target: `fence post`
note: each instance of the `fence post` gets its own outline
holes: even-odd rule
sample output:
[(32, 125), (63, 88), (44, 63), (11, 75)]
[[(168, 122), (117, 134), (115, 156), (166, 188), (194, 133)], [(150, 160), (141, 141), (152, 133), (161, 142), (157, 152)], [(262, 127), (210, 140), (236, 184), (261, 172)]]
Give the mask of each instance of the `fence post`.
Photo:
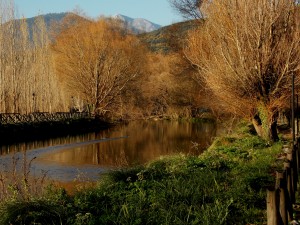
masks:
[(279, 221), (279, 212), (278, 208), (279, 206), (278, 189), (277, 189), (273, 187), (269, 187), (267, 190), (267, 225), (280, 225)]
[(295, 171), (294, 166), (295, 163), (293, 159), (293, 155), (294, 149), (293, 151), (287, 154), (287, 158), (289, 162), (289, 166), (286, 168), (288, 168), (287, 172), (289, 173), (290, 179), (290, 184), (291, 186), (289, 192), (290, 190), (290, 194), (292, 203), (293, 205), (295, 202), (295, 193), (297, 184), (296, 183)]
[(295, 110), (296, 124), (296, 139), (299, 135), (299, 118), (298, 114), (299, 106), (299, 97), (297, 92), (296, 97), (296, 103)]
[(297, 153), (297, 146), (295, 143), (294, 148), (292, 152), (292, 159), (291, 163), (292, 162), (293, 178), (293, 185), (294, 195), (296, 194), (298, 182), (298, 170)]
[(287, 193), (286, 197), (288, 197), (286, 202), (287, 202), (288, 215), (288, 219), (290, 222), (293, 218), (293, 210), (292, 206), (293, 202), (292, 185), (292, 180), (291, 173), (290, 162), (284, 162), (284, 168), (286, 172), (285, 174)]
[(300, 164), (300, 159), (299, 146), (299, 142), (300, 138), (298, 135), (296, 142), (296, 147), (295, 151), (296, 153), (297, 167), (298, 174), (299, 174)]
[(276, 171), (276, 181), (277, 185), (276, 185), (279, 189), (279, 211), (281, 219), (281, 223), (284, 225), (288, 225), (288, 218), (287, 199), (287, 195), (286, 184), (286, 180), (285, 171), (281, 171), (281, 172)]

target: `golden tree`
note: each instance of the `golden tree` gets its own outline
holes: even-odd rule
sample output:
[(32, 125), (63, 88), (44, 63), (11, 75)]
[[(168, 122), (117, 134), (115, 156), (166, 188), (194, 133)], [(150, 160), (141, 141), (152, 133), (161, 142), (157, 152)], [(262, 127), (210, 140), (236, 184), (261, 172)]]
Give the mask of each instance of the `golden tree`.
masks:
[(84, 106), (89, 106), (89, 109), (97, 116), (103, 116), (113, 111), (117, 111), (120, 104), (120, 96), (124, 88), (132, 79), (140, 74), (143, 62), (142, 48), (137, 38), (128, 34), (123, 30), (122, 25), (113, 20), (101, 19), (95, 22), (83, 20), (66, 29), (58, 36), (54, 45), (56, 67), (58, 72), (61, 76), (70, 94), (73, 98), (81, 101)]
[[(251, 118), (258, 134), (266, 140), (277, 140), (277, 122), (279, 110), (284, 107), (290, 98), (292, 74), (298, 75), (300, 55), (299, 20), (298, 16), (299, 11), (294, 1), (286, 0), (215, 0), (206, 5), (205, 13), (207, 17), (203, 27), (190, 33), (189, 45), (186, 50), (186, 54), (192, 63), (198, 66), (201, 77), (216, 96), (222, 100), (228, 110), (236, 114)], [(296, 87), (299, 86), (300, 79), (296, 76)]]
[(15, 15), (15, 8), (12, 0), (0, 0), (0, 112), (13, 113), (20, 113), (24, 114), (39, 111), (51, 112), (64, 110), (62, 102), (62, 94), (60, 90), (57, 78), (53, 70), (52, 61), (52, 55), (49, 48), (48, 32), (44, 20), (42, 16), (37, 17), (31, 27), (31, 33), (26, 19), (17, 19)]

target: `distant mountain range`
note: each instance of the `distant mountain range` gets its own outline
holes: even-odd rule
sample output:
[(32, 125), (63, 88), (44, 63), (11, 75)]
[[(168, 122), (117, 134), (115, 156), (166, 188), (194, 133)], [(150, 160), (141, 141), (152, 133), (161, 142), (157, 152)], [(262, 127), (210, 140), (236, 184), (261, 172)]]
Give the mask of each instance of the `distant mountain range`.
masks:
[[(119, 14), (112, 17), (112, 18), (120, 20), (124, 22), (128, 29), (132, 31), (137, 34), (151, 32), (160, 28), (161, 28), (161, 26), (157, 24), (151, 22), (145, 19), (139, 18), (133, 18)], [(53, 22), (59, 22), (63, 20), (69, 13), (52, 13), (48, 14), (42, 15), (48, 28), (50, 27)], [(27, 19), (28, 24), (29, 28), (33, 26), (34, 22), (34, 21), (36, 17), (32, 17)]]
[(188, 20), (181, 22), (176, 23), (166, 26), (161, 26), (144, 19), (135, 19), (119, 14), (113, 17), (114, 18), (119, 19), (123, 21), (128, 25), (129, 29), (131, 28), (137, 35), (140, 40), (148, 46), (151, 51), (156, 52), (167, 53), (174, 52), (178, 52), (182, 47), (189, 31), (195, 29), (201, 25), (198, 20)]
[[(157, 24), (151, 22), (145, 19), (138, 18), (138, 19), (131, 18), (120, 14), (113, 16), (109, 18), (111, 18), (120, 20), (124, 22), (128, 29), (136, 33), (140, 40), (146, 44), (152, 51), (156, 52), (160, 52), (167, 53), (171, 51), (177, 51), (178, 47), (183, 44), (182, 43), (187, 35), (188, 31), (195, 28), (200, 24), (195, 21), (188, 21), (177, 23), (167, 26), (163, 27)], [(52, 13), (48, 14), (42, 15), (49, 31), (52, 24), (55, 23), (60, 23), (69, 13)], [(27, 19), (30, 34), (32, 34), (32, 28), (36, 17)], [(55, 34), (60, 32), (59, 26), (54, 26), (55, 29), (51, 31)], [(86, 20), (85, 18), (78, 16), (76, 20)]]
[(119, 14), (112, 17), (120, 20), (124, 22), (134, 33), (139, 33), (137, 34), (151, 32), (160, 28), (161, 28), (161, 25), (156, 24), (149, 21), (145, 19), (139, 18), (133, 18)]

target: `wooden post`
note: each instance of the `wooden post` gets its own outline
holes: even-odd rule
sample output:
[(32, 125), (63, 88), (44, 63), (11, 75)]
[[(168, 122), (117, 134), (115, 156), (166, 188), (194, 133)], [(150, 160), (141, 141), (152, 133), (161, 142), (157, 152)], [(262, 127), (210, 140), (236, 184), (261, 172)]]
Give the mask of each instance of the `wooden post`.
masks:
[(293, 153), (288, 153), (287, 156), (288, 161), (289, 159), (289, 164), (287, 171), (290, 178), (290, 184), (287, 184), (291, 186), (289, 191), (290, 191), (291, 200), (294, 205), (295, 201), (295, 195), (296, 187), (297, 185), (295, 181), (297, 178), (295, 177), (295, 173), (293, 157)]
[(287, 201), (287, 197), (286, 199), (287, 194), (286, 185), (285, 172), (278, 172), (277, 170), (276, 174), (277, 180), (276, 178), (277, 184), (276, 186), (279, 188), (279, 211), (281, 219), (282, 220), (280, 220), (283, 225), (288, 225), (288, 216)]
[(296, 107), (295, 111), (296, 123), (296, 137), (300, 136), (299, 135), (299, 118), (298, 114), (299, 106), (299, 97), (297, 93), (296, 98)]
[(288, 167), (286, 167), (287, 171), (287, 188), (289, 192), (291, 203), (294, 203), (293, 186), (293, 176), (292, 171), (291, 164), (290, 162)]
[(299, 171), (299, 155), (298, 150), (299, 146), (298, 148), (299, 142), (299, 138), (297, 137), (295, 141), (294, 150), (294, 157), (293, 155), (295, 162), (296, 160), (296, 166), (297, 172), (299, 175), (298, 169)]
[(292, 191), (292, 184), (291, 173), (290, 162), (285, 162), (284, 164), (284, 168), (286, 171), (285, 175), (286, 183), (286, 188), (287, 192), (286, 196), (286, 200), (288, 212), (288, 219), (289, 221), (293, 220), (293, 210), (292, 206), (293, 202), (292, 196), (293, 198)]
[(293, 189), (295, 195), (297, 190), (298, 176), (298, 167), (297, 163), (298, 165), (297, 158), (297, 146), (295, 143), (294, 149), (292, 153), (292, 162), (293, 184)]
[(297, 137), (296, 143), (297, 143), (296, 152), (297, 166), (297, 170), (299, 175), (300, 163), (300, 158), (299, 147), (299, 143), (300, 137)]
[(291, 111), (292, 129), (292, 138), (293, 148), (295, 144), (295, 90), (294, 86), (295, 80), (295, 75), (296, 74), (292, 73), (292, 91), (291, 95), (292, 93), (291, 99), (292, 97), (291, 102), (291, 109), (292, 113)]
[(273, 187), (269, 187), (267, 190), (267, 225), (280, 225), (279, 221), (279, 213), (278, 208), (279, 204), (278, 191)]

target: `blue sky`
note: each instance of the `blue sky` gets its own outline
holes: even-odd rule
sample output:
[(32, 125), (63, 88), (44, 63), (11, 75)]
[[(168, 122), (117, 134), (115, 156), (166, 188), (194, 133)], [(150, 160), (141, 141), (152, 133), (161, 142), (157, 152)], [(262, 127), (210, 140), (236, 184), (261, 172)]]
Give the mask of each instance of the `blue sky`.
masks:
[(171, 7), (168, 0), (14, 0), (15, 3), (19, 12), (19, 15), (27, 18), (35, 16), (39, 14), (69, 12), (79, 7), (81, 9), (89, 16), (95, 18), (99, 16), (109, 16), (118, 14), (122, 14), (134, 18), (143, 18), (155, 23), (165, 26), (173, 23), (181, 21), (182, 19)]

